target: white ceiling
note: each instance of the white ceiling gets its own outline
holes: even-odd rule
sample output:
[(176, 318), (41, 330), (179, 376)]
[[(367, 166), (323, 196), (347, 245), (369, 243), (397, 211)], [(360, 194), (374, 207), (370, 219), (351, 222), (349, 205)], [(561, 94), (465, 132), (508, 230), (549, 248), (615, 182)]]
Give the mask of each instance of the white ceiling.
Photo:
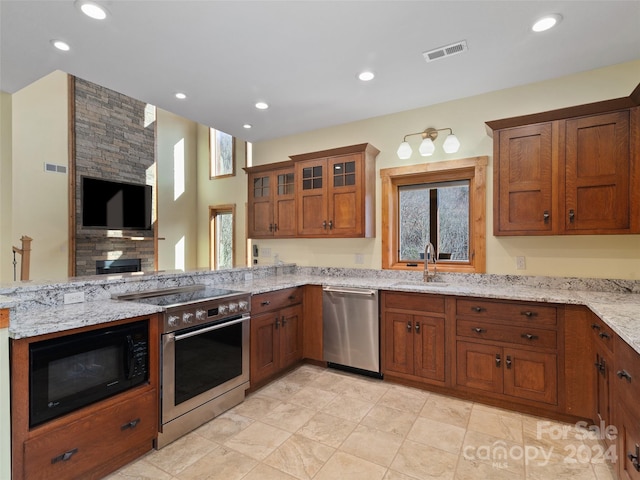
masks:
[[(252, 142), (264, 140), (415, 108), (610, 65), (640, 58), (640, 0), (566, 1), (335, 1), (294, 1), (96, 0), (107, 8), (111, 16), (102, 23), (82, 15), (72, 0), (0, 0), (0, 89), (11, 94), (51, 72), (59, 69)], [(422, 52), (466, 39), (469, 51), (430, 63), (424, 61)], [(535, 18), (547, 13), (560, 13), (564, 19), (556, 29), (536, 35), (529, 29)], [(367, 84), (356, 80), (357, 73), (365, 68), (376, 72), (376, 78)], [(60, 38), (71, 45), (71, 52), (55, 51), (49, 41)], [(266, 101), (272, 107), (263, 112), (253, 108), (256, 101)], [(189, 96), (181, 102), (173, 95), (180, 90)], [(246, 123), (254, 125), (250, 131), (241, 127)]]

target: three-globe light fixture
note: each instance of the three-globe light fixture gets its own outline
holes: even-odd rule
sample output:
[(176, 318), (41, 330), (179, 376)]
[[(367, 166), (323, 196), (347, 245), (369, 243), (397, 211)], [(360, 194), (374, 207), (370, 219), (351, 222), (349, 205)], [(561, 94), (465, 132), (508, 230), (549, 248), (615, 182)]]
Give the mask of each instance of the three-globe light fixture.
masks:
[(430, 127), (421, 132), (413, 133), (405, 135), (403, 141), (400, 145), (397, 151), (397, 154), (400, 159), (405, 160), (410, 158), (413, 152), (411, 146), (407, 141), (407, 137), (417, 135), (421, 135), (423, 139), (418, 149), (421, 156), (431, 156), (435, 150), (434, 140), (438, 137), (438, 132), (448, 130), (449, 134), (445, 139), (442, 146), (443, 150), (447, 153), (454, 153), (458, 151), (460, 147), (460, 142), (454, 134), (451, 128), (434, 129)]

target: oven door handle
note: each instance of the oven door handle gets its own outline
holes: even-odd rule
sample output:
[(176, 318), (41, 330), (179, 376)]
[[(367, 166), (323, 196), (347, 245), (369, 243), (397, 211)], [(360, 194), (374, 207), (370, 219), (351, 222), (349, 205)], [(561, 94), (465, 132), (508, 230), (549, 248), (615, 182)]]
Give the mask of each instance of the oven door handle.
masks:
[(192, 337), (197, 335), (202, 334), (223, 328), (229, 326), (240, 323), (250, 320), (250, 315), (245, 315), (235, 320), (227, 321), (208, 327), (196, 330), (183, 334), (174, 336), (174, 340), (177, 341)]

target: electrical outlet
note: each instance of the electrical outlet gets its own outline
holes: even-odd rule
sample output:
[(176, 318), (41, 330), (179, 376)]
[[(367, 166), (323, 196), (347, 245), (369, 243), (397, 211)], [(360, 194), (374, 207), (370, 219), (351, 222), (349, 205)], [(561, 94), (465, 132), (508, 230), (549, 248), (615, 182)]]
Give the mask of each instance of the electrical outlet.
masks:
[(249, 272), (244, 274), (244, 280), (247, 281), (252, 281), (253, 279), (253, 273)]
[(526, 268), (526, 264), (525, 257), (523, 256), (517, 256), (516, 259), (516, 269), (519, 270), (525, 270)]
[(84, 292), (75, 292), (73, 293), (69, 293), (64, 295), (64, 304), (68, 304), (81, 303), (85, 301), (85, 296)]
[(356, 253), (355, 256), (355, 264), (363, 264), (364, 262), (364, 255), (361, 253)]

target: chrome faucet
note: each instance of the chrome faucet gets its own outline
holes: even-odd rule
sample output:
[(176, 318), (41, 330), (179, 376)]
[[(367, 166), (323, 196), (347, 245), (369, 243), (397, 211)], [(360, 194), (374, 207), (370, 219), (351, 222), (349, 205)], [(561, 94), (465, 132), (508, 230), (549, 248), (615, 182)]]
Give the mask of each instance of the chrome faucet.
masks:
[[(436, 264), (436, 256), (434, 247), (432, 243), (428, 242), (425, 247), (424, 258), (424, 266), (423, 281), (426, 282), (432, 281), (435, 277), (437, 269)], [(434, 264), (432, 273), (429, 272), (429, 266), (428, 266), (430, 262)]]

